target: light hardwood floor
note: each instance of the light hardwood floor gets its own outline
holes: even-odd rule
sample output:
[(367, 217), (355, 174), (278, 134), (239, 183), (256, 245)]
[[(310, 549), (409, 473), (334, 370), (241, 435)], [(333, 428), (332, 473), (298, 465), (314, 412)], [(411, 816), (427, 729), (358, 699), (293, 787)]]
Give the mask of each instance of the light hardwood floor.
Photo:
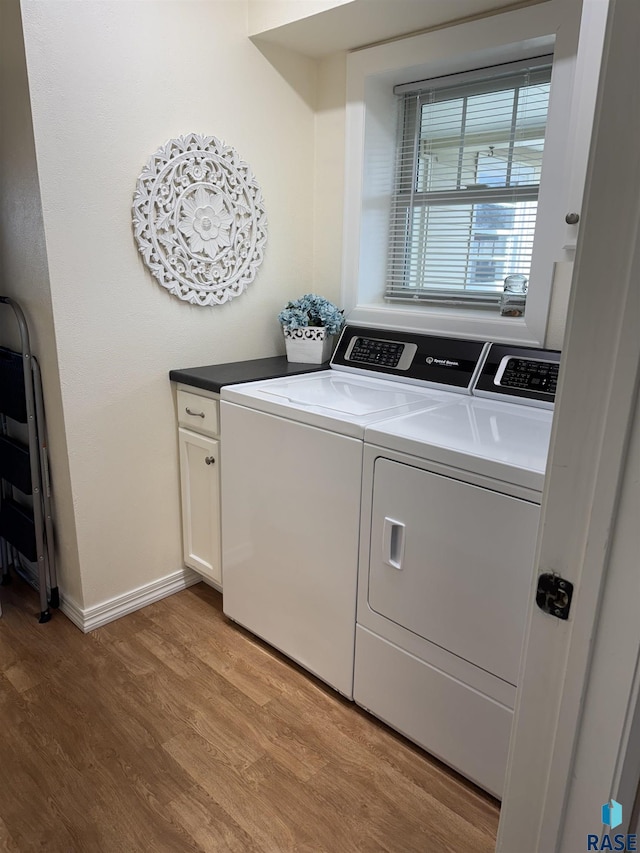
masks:
[(202, 583), (83, 636), (60, 612), (45, 626), (37, 623), (38, 602), (35, 593), (18, 579), (1, 591), (0, 637), (0, 850), (97, 853), (210, 851), (336, 853), (356, 851), (400, 853), (491, 853), (499, 818), (496, 802), (223, 617), (220, 595)]

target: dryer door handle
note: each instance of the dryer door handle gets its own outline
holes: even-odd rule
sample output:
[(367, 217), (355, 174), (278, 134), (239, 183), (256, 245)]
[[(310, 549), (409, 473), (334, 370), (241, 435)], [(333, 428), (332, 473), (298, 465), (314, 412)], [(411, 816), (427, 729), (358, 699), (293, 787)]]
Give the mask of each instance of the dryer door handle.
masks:
[(385, 516), (383, 527), (383, 548), (384, 562), (397, 570), (402, 570), (402, 565), (404, 553), (405, 537), (405, 524)]

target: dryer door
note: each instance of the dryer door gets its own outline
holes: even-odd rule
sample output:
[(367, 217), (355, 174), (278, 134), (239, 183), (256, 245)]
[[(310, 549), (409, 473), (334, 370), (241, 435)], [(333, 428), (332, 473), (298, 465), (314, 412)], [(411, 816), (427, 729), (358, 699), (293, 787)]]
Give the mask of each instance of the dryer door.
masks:
[(369, 575), (368, 604), (375, 612), (439, 646), (515, 685), (525, 624), (539, 514), (539, 505), (380, 457), (375, 462)]

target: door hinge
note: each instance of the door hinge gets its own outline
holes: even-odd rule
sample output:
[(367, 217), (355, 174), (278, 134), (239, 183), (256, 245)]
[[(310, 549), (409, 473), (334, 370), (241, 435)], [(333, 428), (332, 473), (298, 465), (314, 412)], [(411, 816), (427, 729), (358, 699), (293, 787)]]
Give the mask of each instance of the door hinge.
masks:
[(539, 576), (536, 595), (536, 602), (539, 608), (549, 614), (564, 620), (568, 619), (573, 592), (573, 584), (556, 574), (544, 573)]

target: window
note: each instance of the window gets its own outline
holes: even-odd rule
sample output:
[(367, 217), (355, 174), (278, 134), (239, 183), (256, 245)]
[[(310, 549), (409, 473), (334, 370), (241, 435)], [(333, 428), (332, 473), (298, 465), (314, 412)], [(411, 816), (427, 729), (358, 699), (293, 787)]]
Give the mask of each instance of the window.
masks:
[[(588, 39), (578, 51), (581, 66), (578, 75), (576, 47), (580, 25), (579, 15), (568, 20), (564, 0), (552, 0), (489, 17), (460, 23), (349, 53), (347, 57), (346, 134), (344, 184), (342, 288), (344, 309), (351, 323), (537, 346), (561, 346), (577, 229), (564, 223), (567, 212), (580, 210), (597, 84), (600, 49)], [(532, 165), (536, 180), (531, 192), (536, 218), (525, 310), (523, 317), (502, 316), (498, 307), (504, 275), (496, 269), (506, 256), (512, 229), (504, 204), (517, 225), (514, 195), (527, 185), (513, 180), (501, 188), (490, 185), (502, 172), (505, 183), (510, 145), (487, 140), (473, 150), (479, 155), (461, 188), (467, 204), (497, 205), (473, 213), (480, 221), (479, 240), (471, 241), (468, 215), (466, 225), (469, 273), (441, 283), (438, 294), (433, 282), (411, 278), (411, 265), (418, 266), (419, 241), (412, 255), (406, 227), (399, 229), (402, 191), (412, 193), (397, 179), (398, 107), (409, 91), (393, 93), (410, 81), (428, 81), (411, 87), (414, 103), (432, 87), (436, 104), (439, 90), (479, 82), (503, 73), (502, 83), (529, 67), (532, 81), (550, 91), (546, 119), (538, 123), (545, 150), (525, 159), (526, 141), (514, 136), (511, 171)], [(414, 184), (412, 203), (418, 212), (430, 165), (425, 158), (421, 166), (422, 187)], [(472, 191), (500, 189), (506, 200), (486, 191), (471, 199)], [(486, 165), (501, 162), (501, 168), (488, 178)], [(552, 74), (535, 63), (538, 56), (548, 66), (553, 55)], [(525, 127), (519, 133), (531, 133), (529, 148), (534, 149), (533, 127)], [(390, 233), (396, 236), (388, 263)], [(452, 145), (459, 152), (460, 128)], [(456, 253), (443, 252), (445, 261)], [(523, 88), (522, 79), (511, 87)], [(469, 184), (490, 184), (468, 189)]]
[(551, 56), (547, 56), (395, 87), (399, 110), (396, 173), (391, 209), (386, 301), (421, 301), (479, 307), (497, 307), (505, 276), (518, 273), (528, 277), (530, 272), (551, 77)]

